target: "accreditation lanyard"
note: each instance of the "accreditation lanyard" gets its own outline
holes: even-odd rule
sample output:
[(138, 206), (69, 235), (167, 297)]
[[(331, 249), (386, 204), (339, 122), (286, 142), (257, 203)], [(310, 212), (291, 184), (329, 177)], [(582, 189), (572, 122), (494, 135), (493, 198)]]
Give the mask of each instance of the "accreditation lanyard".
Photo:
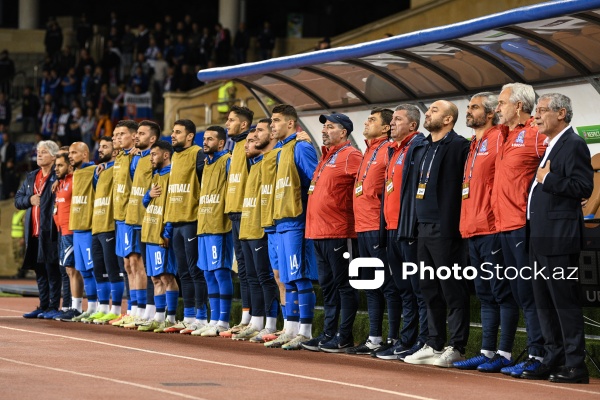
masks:
[(475, 150), (471, 164), (469, 174), (468, 181), (466, 180), (467, 170), (468, 163), (465, 163), (463, 178), (462, 189), (462, 199), (464, 200), (469, 198), (470, 190), (470, 182), (472, 178), (473, 171), (477, 156), (479, 152), (483, 138), (476, 144), (474, 151)]
[[(367, 175), (371, 165), (375, 160), (377, 156), (378, 152), (385, 144), (390, 143), (386, 140), (380, 143), (373, 153), (366, 167), (361, 179), (355, 183), (355, 196), (357, 197), (363, 194), (363, 183)], [(362, 165), (364, 161), (364, 157), (359, 167), (359, 172), (362, 168)]]
[(351, 143), (348, 143), (336, 151), (328, 158), (326, 162), (324, 162), (318, 172), (317, 176), (311, 181), (310, 186), (308, 190), (308, 195), (312, 194), (317, 183), (319, 179), (327, 164), (343, 150), (346, 148), (351, 146)]
[(447, 133), (439, 142), (435, 149), (429, 164), (427, 172), (424, 180), (423, 181), (425, 159), (426, 161), (427, 156), (431, 147), (431, 143), (428, 147), (422, 162), (420, 171), (419, 182), (416, 197), (418, 199), (423, 199), (425, 195), (426, 186), (429, 181), (433, 162), (435, 158), (440, 146), (449, 134)]
[(416, 133), (403, 147), (400, 152), (396, 161), (392, 167), (391, 176), (386, 182), (386, 191), (388, 194), (392, 193), (394, 189), (393, 184), (393, 180), (395, 172), (395, 167), (402, 164), (406, 153), (408, 150), (412, 142), (416, 137)]

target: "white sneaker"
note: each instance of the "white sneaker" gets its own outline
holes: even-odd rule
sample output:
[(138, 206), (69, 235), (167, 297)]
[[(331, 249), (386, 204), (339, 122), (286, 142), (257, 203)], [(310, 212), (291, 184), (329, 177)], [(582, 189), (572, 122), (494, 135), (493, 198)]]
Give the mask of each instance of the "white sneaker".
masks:
[(456, 362), (465, 360), (465, 356), (452, 346), (449, 346), (444, 349), (444, 351), (435, 361), (432, 365), (445, 368), (449, 368), (453, 367), (453, 363)]
[[(208, 324), (197, 324), (195, 323), (190, 325), (187, 329), (191, 329), (195, 327), (195, 328), (197, 328), (190, 332), (190, 335), (195, 336), (201, 336), (202, 333), (212, 327), (212, 325)], [(180, 332), (183, 333), (183, 332), (184, 331)]]
[[(210, 324), (208, 328), (202, 330), (202, 331), (199, 336), (206, 337), (215, 337), (219, 336), (219, 333), (222, 332), (226, 331), (230, 328), (228, 327), (224, 327), (220, 325), (216, 324), (218, 325), (211, 325)], [(196, 334), (192, 331), (192, 335)]]
[(404, 362), (409, 364), (422, 365), (435, 365), (436, 360), (443, 354), (443, 351), (437, 351), (428, 345), (424, 345), (420, 350), (411, 355), (404, 358)]

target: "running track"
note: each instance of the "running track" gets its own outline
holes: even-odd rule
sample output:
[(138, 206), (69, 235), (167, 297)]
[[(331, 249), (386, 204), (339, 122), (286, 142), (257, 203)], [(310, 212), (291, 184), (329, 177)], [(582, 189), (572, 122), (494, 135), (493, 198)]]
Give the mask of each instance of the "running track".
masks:
[(514, 398), (533, 395), (545, 399), (600, 399), (600, 380), (594, 378), (589, 385), (565, 385), (514, 379), (500, 375), (460, 371), (429, 366), (413, 366), (394, 361), (377, 360), (367, 356), (352, 356), (265, 348), (261, 345), (216, 338), (203, 338), (171, 334), (144, 333), (106, 326), (23, 319), (20, 315), (36, 307), (37, 298), (0, 298), (0, 399), (102, 399), (111, 398), (146, 399), (221, 399), (225, 398), (262, 399), (368, 399), (398, 398), (403, 399), (477, 399), (493, 397)]

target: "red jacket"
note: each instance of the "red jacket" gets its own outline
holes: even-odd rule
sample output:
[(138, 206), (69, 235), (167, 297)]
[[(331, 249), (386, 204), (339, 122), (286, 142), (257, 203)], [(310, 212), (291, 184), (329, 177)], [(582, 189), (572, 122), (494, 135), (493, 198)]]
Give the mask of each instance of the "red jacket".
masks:
[[(362, 160), (356, 179), (354, 198), (354, 215), (356, 232), (378, 231), (380, 224), (381, 202), (385, 180), (385, 174), (388, 156), (389, 142), (387, 136), (386, 136), (366, 142), (367, 148)], [(357, 195), (356, 190), (357, 184), (362, 190), (360, 195)]]
[(354, 185), (356, 176), (362, 157), (361, 152), (350, 145), (349, 141), (330, 148), (322, 147), (323, 155), (313, 175), (311, 186), (313, 190), (308, 199), (305, 236), (311, 239), (340, 238), (356, 238), (353, 208)]
[(487, 130), (479, 140), (473, 137), (464, 170), (463, 184), (468, 184), (468, 198), (463, 198), (461, 206), (460, 231), (462, 237), (467, 238), (480, 235), (486, 235), (497, 233), (495, 217), (492, 206), (492, 194), (495, 172), (496, 157), (509, 129), (503, 125), (496, 125)]
[(69, 228), (70, 209), (73, 185), (73, 174), (67, 174), (64, 178), (60, 180), (56, 192), (55, 197), (54, 220), (58, 230), (63, 235), (71, 235), (72, 233)]
[(492, 193), (492, 204), (496, 222), (496, 228), (500, 232), (516, 230), (526, 225), (526, 209), (529, 189), (540, 162), (544, 155), (546, 147), (544, 143), (546, 136), (538, 132), (537, 127), (531, 127), (533, 117), (524, 124), (517, 125), (508, 135), (501, 147), (497, 156), (494, 186)]

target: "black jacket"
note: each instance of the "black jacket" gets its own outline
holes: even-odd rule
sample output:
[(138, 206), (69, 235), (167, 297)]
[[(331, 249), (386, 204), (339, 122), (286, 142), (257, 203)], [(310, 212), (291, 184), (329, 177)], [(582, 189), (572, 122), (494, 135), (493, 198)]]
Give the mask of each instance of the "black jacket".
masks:
[(548, 256), (580, 253), (582, 246), (584, 223), (581, 203), (581, 199), (590, 197), (593, 190), (593, 170), (591, 164), (590, 151), (584, 140), (580, 137), (570, 127), (559, 139), (550, 152), (547, 159), (550, 163), (550, 172), (546, 177), (543, 185), (538, 183), (531, 194), (530, 207), (530, 239), (531, 247), (535, 253)]
[(426, 136), (422, 133), (418, 133), (413, 140), (413, 142), (407, 151), (402, 172), (402, 186), (399, 192), (401, 204), (400, 209), (400, 214), (397, 232), (397, 240), (402, 239), (415, 239), (417, 235), (416, 195), (419, 175), (418, 177), (419, 164), (415, 164), (415, 156), (419, 154), (419, 160), (422, 156), (423, 152), (427, 145)]
[(25, 220), (25, 227), (26, 255), (24, 261), (24, 268), (33, 268), (35, 263), (54, 263), (58, 262), (58, 235), (56, 226), (53, 217), (55, 198), (51, 188), (56, 179), (56, 176), (53, 168), (41, 195), (40, 210), (40, 229), (38, 239), (37, 254), (33, 253), (33, 245), (30, 249), (29, 243), (32, 233), (32, 223), (31, 214), (32, 206), (30, 202), (30, 198), (34, 193), (34, 187), (35, 179), (38, 169), (28, 173), (21, 187), (16, 193), (14, 203), (17, 209), (27, 210)]
[[(432, 175), (432, 179), (437, 179), (437, 195), (440, 219), (440, 229), (441, 237), (445, 238), (460, 239), (459, 227), (462, 196), (462, 180), (464, 172), (464, 168), (470, 145), (468, 140), (451, 130), (446, 138), (440, 142), (437, 156), (440, 160), (439, 173)], [(411, 146), (414, 150), (411, 156), (411, 167), (405, 176), (403, 170), (403, 181), (401, 211), (401, 217), (398, 236), (404, 238), (414, 238), (418, 237), (416, 210), (416, 192), (419, 179), (420, 167), (430, 142), (425, 137), (420, 144)], [(404, 207), (404, 201), (413, 202), (412, 207), (408, 206)], [(411, 213), (406, 217), (404, 213)]]

